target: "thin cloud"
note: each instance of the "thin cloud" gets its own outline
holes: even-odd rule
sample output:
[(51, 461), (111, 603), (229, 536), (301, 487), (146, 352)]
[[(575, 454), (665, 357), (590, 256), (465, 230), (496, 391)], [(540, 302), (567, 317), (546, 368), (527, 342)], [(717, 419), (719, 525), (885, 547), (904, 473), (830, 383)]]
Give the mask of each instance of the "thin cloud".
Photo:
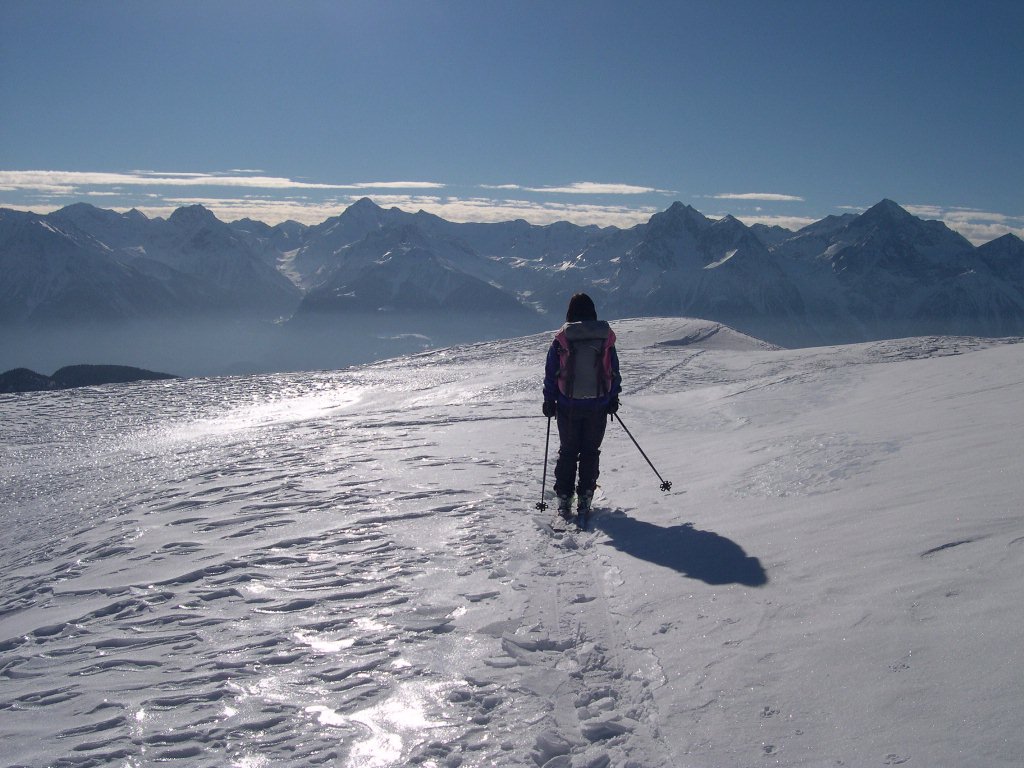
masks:
[(404, 181), (394, 181), (392, 182), (366, 182), (334, 187), (340, 189), (442, 189), (446, 187), (446, 184), (433, 182)]
[(758, 201), (763, 202), (806, 202), (803, 197), (791, 195), (775, 193), (722, 193), (711, 196), (713, 199), (724, 200)]
[(27, 213), (32, 213), (40, 215), (46, 215), (61, 209), (65, 205), (43, 204), (38, 204), (28, 205), (16, 203), (7, 203), (0, 201), (0, 208)]
[(931, 205), (905, 205), (904, 208), (910, 213), (920, 218), (936, 220), (942, 218), (944, 211), (943, 207)]
[(617, 183), (575, 182), (566, 186), (526, 187), (519, 187), (512, 185), (496, 187), (506, 189), (520, 189), (527, 192), (543, 193), (598, 195), (635, 195), (656, 193), (661, 194), (674, 194), (670, 191), (649, 187)]
[(41, 171), (37, 170), (19, 171), (0, 170), (0, 191), (32, 191), (49, 194), (72, 194), (84, 187), (143, 186), (158, 187), (162, 186), (183, 187), (195, 186), (267, 189), (348, 190), (371, 189), (440, 189), (446, 185), (435, 182), (415, 181), (382, 181), (336, 184), (308, 182), (283, 177), (209, 173), (136, 171), (125, 173), (54, 171)]
[(948, 208), (932, 205), (906, 205), (905, 209), (916, 216), (924, 218), (929, 218), (958, 221), (988, 222), (998, 224), (1007, 224), (1013, 218), (1001, 213), (987, 212), (976, 209), (958, 207)]
[(1013, 234), (1024, 239), (1024, 216), (1012, 216), (1001, 213), (963, 207), (947, 207), (935, 205), (904, 205), (907, 211), (918, 217), (941, 221), (950, 228), (958, 232), (975, 245), (980, 245), (1007, 234)]

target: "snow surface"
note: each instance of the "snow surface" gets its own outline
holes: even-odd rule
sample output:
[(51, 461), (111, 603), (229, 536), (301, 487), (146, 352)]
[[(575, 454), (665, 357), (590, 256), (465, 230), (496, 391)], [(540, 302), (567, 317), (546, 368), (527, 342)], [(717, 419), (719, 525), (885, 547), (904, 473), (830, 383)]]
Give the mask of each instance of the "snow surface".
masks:
[(421, 766), (1019, 766), (1024, 749), (1024, 645), (1024, 513), (1024, 344), (963, 338), (925, 338), (793, 351), (776, 350), (709, 322), (647, 319), (616, 322), (624, 379), (622, 418), (673, 489), (668, 495), (617, 423), (609, 426), (593, 532), (551, 535), (538, 511), (546, 422), (539, 414), (540, 380), (548, 334), (450, 349), (343, 371), (135, 384), (0, 397), (0, 765)]

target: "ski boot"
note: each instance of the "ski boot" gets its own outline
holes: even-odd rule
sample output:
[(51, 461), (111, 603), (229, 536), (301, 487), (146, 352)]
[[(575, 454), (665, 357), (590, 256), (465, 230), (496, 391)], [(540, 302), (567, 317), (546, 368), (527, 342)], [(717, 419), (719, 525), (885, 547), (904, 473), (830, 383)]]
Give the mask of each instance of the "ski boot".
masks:
[(588, 513), (592, 510), (592, 502), (594, 491), (579, 491), (577, 497), (577, 511), (581, 513), (585, 512)]
[(578, 494), (577, 508), (578, 524), (581, 529), (585, 529), (592, 510), (592, 502), (594, 491), (591, 490), (587, 491), (580, 491)]
[(572, 497), (567, 495), (558, 495), (557, 516), (566, 522), (571, 522), (573, 519), (573, 515), (571, 505)]

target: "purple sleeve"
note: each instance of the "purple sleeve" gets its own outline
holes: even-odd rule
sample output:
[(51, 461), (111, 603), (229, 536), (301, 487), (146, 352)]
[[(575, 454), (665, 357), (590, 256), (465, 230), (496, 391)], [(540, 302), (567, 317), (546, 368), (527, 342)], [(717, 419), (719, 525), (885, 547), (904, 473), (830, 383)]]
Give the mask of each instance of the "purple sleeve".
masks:
[(557, 341), (551, 345), (548, 351), (545, 366), (544, 388), (543, 389), (545, 401), (553, 401), (557, 399), (558, 391), (557, 379), (560, 366), (560, 361), (557, 346)]
[(610, 397), (617, 397), (621, 391), (621, 377), (619, 369), (619, 362), (615, 346), (614, 345), (609, 349), (612, 372), (612, 379), (610, 393)]

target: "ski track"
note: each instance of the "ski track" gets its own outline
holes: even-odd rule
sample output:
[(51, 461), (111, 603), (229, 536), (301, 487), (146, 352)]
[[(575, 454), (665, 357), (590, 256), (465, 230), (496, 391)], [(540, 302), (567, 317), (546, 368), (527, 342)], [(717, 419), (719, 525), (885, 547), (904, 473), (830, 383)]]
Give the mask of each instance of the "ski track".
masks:
[[(5, 516), (0, 581), (0, 762), (36, 766), (146, 765), (156, 762), (202, 766), (532, 766), (590, 768), (672, 765), (675, 751), (659, 731), (658, 693), (666, 678), (655, 653), (631, 640), (633, 610), (615, 598), (622, 580), (601, 530), (626, 514), (599, 495), (590, 531), (552, 534), (532, 505), (539, 490), (540, 419), (535, 417), (539, 376), (519, 373), (542, 364), (546, 335), (502, 343), (506, 368), (494, 371), (488, 344), (386, 362), (346, 372), (132, 385), (112, 398), (102, 387), (4, 400), (3, 495), (20, 514)], [(981, 346), (976, 340), (935, 340), (913, 344), (884, 341), (811, 358), (795, 368), (785, 352), (702, 353), (681, 345), (623, 345), (635, 390), (655, 395), (701, 386), (733, 393), (768, 391), (825, 367), (960, 353)], [(737, 493), (764, 496), (822, 492), (899, 446), (859, 444), (850, 434), (796, 435), (788, 445), (770, 444)], [(693, 622), (708, 621), (703, 637), (724, 649), (714, 668), (688, 670), (684, 679), (694, 726), (729, 711), (713, 683), (726, 667), (756, 686), (767, 659), (748, 659), (740, 647), (777, 608), (747, 606), (744, 621), (698, 609)], [(942, 557), (972, 538), (922, 548), (920, 559)], [(502, 444), (483, 440), (494, 421), (502, 421)], [(779, 710), (767, 704), (759, 716), (766, 727)], [(708, 423), (726, 425), (730, 416), (712, 412)], [(892, 752), (888, 765), (907, 759)]]

